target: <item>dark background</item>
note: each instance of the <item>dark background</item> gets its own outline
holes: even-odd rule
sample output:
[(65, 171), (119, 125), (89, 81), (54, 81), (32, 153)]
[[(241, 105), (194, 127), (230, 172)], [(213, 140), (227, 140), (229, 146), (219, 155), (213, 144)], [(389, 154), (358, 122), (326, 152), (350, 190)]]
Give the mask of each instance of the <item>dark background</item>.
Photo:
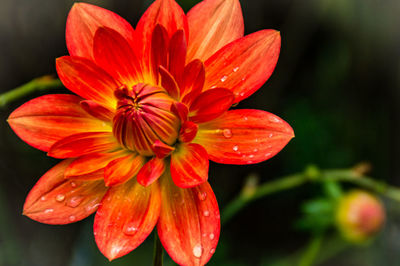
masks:
[[(295, 130), (296, 136), (282, 152), (267, 162), (249, 166), (211, 165), (210, 180), (223, 213), (224, 206), (239, 193), (246, 178), (251, 174), (258, 175), (262, 183), (284, 175), (302, 171), (307, 165), (314, 164), (321, 168), (348, 168), (362, 161), (371, 162), (373, 169), (370, 175), (396, 185), (400, 185), (399, 171), (400, 57), (400, 0), (249, 0), (241, 1), (244, 15), (246, 34), (267, 28), (280, 30), (282, 37), (281, 55), (276, 69), (269, 81), (254, 95), (239, 104), (238, 108), (250, 108), (267, 110), (285, 119)], [(41, 95), (37, 92), (0, 110), (0, 265), (64, 266), (93, 265), (110, 265), (95, 246), (92, 231), (92, 217), (74, 224), (63, 226), (51, 226), (38, 223), (21, 215), (25, 197), (38, 178), (57, 161), (23, 143), (9, 128), (6, 119), (10, 112), (29, 99)], [(66, 17), (74, 1), (66, 0), (0, 0), (0, 91), (6, 92), (39, 76), (55, 73), (55, 58), (67, 54), (64, 37)], [(298, 189), (273, 195), (254, 202), (223, 226), (219, 246), (209, 265), (278, 265), (270, 262), (275, 258), (288, 258), (307, 243), (310, 235), (293, 227), (301, 212), (302, 203), (321, 194), (321, 189), (316, 185), (308, 185)], [(349, 247), (326, 258), (321, 265), (400, 265), (400, 208), (398, 203), (385, 201), (388, 212), (388, 220), (384, 230), (370, 245)], [(90, 1), (117, 13), (134, 25), (151, 1), (121, 0)], [(115, 261), (111, 265), (150, 265), (152, 257), (152, 236), (144, 244), (129, 255)], [(178, 1), (186, 11), (198, 1), (191, 0)], [(166, 265), (173, 264), (167, 259)], [(331, 246), (332, 250), (340, 244)]]

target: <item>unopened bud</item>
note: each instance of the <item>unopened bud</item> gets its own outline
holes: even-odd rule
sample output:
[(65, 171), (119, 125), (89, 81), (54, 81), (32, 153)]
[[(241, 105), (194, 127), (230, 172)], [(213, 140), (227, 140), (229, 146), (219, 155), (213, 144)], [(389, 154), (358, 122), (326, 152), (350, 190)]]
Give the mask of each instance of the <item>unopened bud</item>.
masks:
[(385, 212), (382, 203), (374, 196), (367, 192), (359, 190), (354, 190), (343, 196), (339, 203), (336, 213), (336, 223), (344, 238), (352, 242), (364, 242), (377, 233), (381, 228), (385, 220)]

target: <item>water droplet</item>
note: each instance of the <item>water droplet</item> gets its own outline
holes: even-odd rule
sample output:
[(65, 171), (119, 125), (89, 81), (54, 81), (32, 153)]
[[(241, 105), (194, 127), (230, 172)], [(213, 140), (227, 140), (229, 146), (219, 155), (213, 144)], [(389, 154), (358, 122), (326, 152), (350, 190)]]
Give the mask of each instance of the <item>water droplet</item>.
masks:
[(72, 188), (78, 187), (77, 186), (77, 184), (76, 183), (72, 181), (70, 184)]
[(207, 193), (205, 192), (198, 192), (198, 196), (199, 200), (204, 201), (206, 199), (207, 195)]
[(272, 154), (269, 152), (270, 153), (266, 153), (265, 156), (268, 157)]
[(214, 248), (210, 250), (210, 253), (213, 254), (215, 253), (215, 249)]
[(228, 76), (224, 75), (221, 79), (221, 82), (225, 82), (227, 80)]
[(239, 148), (236, 144), (234, 147), (233, 145), (233, 150), (236, 151), (238, 151)]
[(63, 194), (58, 194), (56, 197), (56, 201), (60, 202), (64, 201), (65, 197), (65, 195)]
[(242, 91), (239, 95), (242, 97), (245, 95), (244, 91), (243, 93)]
[(210, 214), (211, 213), (207, 210), (206, 209), (203, 213), (204, 216), (208, 217)]
[(203, 250), (202, 246), (199, 244), (198, 244), (194, 246), (192, 252), (193, 250), (193, 255), (198, 258), (200, 258), (202, 254)]
[(91, 212), (96, 209), (100, 206), (100, 203), (96, 202), (92, 203), (87, 206), (85, 207), (87, 208), (85, 208), (87, 212)]
[(257, 152), (258, 152), (258, 149), (256, 148), (252, 151)]
[(131, 224), (127, 224), (124, 229), (124, 233), (127, 235), (133, 235), (137, 232), (138, 228), (135, 226)]
[(249, 158), (254, 158), (254, 155), (252, 153), (250, 156), (249, 154)]
[(279, 118), (272, 116), (274, 117), (270, 117), (270, 121), (273, 122), (277, 123), (281, 123), (281, 120)]
[(271, 133), (267, 136), (270, 138), (274, 137), (273, 136), (273, 133)]
[(204, 232), (202, 235), (203, 238), (207, 236), (206, 232), (205, 234)]
[(76, 217), (72, 215), (70, 216), (69, 217), (69, 221), (74, 222), (76, 219)]
[(258, 143), (259, 141), (258, 137), (257, 139), (256, 137), (255, 142)]
[(245, 115), (244, 120), (247, 121), (248, 119), (247, 115), (246, 117)]
[(215, 236), (212, 232), (209, 236), (210, 240), (212, 240), (216, 237)]
[(231, 130), (229, 129), (224, 129), (223, 132), (224, 137), (228, 139), (232, 137), (233, 135)]
[(67, 205), (74, 208), (80, 205), (82, 201), (85, 198), (81, 196), (74, 196), (76, 197), (72, 197), (68, 202)]
[(48, 214), (54, 212), (54, 209), (45, 209), (44, 212), (46, 214)]
[(233, 70), (233, 72), (237, 72), (240, 68), (241, 67), (235, 67)]
[(44, 197), (43, 195), (40, 199), (42, 200), (40, 201), (45, 201), (46, 199), (45, 195)]

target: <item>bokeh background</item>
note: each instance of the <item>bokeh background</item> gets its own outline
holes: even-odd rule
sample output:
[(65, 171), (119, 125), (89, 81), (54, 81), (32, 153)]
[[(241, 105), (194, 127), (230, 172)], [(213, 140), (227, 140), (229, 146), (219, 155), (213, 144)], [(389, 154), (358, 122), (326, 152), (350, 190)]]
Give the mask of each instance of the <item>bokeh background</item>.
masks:
[[(280, 59), (272, 77), (256, 94), (241, 103), (237, 108), (252, 108), (266, 110), (282, 117), (293, 126), (296, 136), (282, 152), (268, 162), (247, 166), (230, 166), (211, 164), (210, 180), (223, 213), (224, 206), (239, 194), (248, 175), (257, 175), (260, 182), (266, 182), (281, 176), (301, 171), (311, 163), (321, 168), (347, 168), (365, 160), (374, 167), (370, 175), (395, 185), (400, 185), (399, 141), (400, 89), (400, 0), (247, 0), (242, 2), (246, 34), (267, 28), (280, 30), (282, 37), (282, 47)], [(21, 215), (24, 200), (32, 185), (57, 161), (25, 144), (11, 130), (5, 120), (11, 111), (29, 99), (48, 92), (32, 94), (0, 110), (0, 265), (58, 266), (105, 265), (151, 265), (153, 238), (149, 239), (132, 253), (109, 264), (96, 248), (92, 232), (93, 217), (74, 224), (63, 226), (51, 226), (38, 223)], [(275, 259), (292, 259), (307, 243), (311, 235), (295, 226), (302, 213), (303, 203), (322, 194), (319, 185), (307, 185), (300, 188), (272, 195), (250, 204), (222, 227), (219, 246), (209, 265), (278, 265)], [(0, 91), (5, 92), (44, 74), (55, 74), (55, 58), (67, 54), (64, 38), (66, 16), (74, 1), (69, 0), (0, 0)], [(323, 248), (326, 257), (320, 260), (320, 265), (367, 266), (400, 265), (400, 208), (399, 203), (383, 200), (389, 213), (385, 228), (370, 245), (356, 246), (341, 241), (329, 242)], [(152, 1), (128, 0), (98, 0), (88, 1), (118, 13), (134, 25)], [(176, 0), (187, 12), (198, 0)], [(165, 265), (174, 265), (167, 257)], [(55, 92), (68, 92), (61, 89)]]

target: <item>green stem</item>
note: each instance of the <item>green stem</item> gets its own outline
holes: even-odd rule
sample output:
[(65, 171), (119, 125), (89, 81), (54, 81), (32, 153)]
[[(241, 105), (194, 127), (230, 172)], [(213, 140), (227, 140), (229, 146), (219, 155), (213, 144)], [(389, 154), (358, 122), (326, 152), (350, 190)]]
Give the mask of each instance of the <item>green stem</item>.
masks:
[(162, 266), (163, 264), (163, 247), (159, 239), (157, 232), (154, 232), (155, 237), (154, 238), (154, 243), (153, 266)]
[(54, 88), (58, 88), (62, 86), (61, 81), (50, 76), (44, 76), (35, 79), (10, 91), (0, 94), (0, 107), (4, 107), (8, 105), (8, 104), (33, 92), (46, 90)]
[(253, 189), (252, 193), (242, 193), (235, 199), (228, 204), (222, 212), (221, 223), (224, 224), (227, 222), (249, 203), (255, 200), (266, 196), (272, 194), (294, 188), (309, 182), (327, 182), (325, 181), (344, 182), (351, 183), (358, 186), (372, 191), (386, 197), (400, 202), (400, 189), (369, 177), (363, 176), (352, 169), (341, 169), (319, 170), (312, 168), (308, 168), (305, 172), (279, 178), (273, 181), (267, 182)]
[(313, 236), (311, 240), (302, 255), (300, 261), (298, 265), (301, 266), (313, 266), (318, 255), (322, 245), (323, 239), (323, 235), (321, 234), (319, 235)]

